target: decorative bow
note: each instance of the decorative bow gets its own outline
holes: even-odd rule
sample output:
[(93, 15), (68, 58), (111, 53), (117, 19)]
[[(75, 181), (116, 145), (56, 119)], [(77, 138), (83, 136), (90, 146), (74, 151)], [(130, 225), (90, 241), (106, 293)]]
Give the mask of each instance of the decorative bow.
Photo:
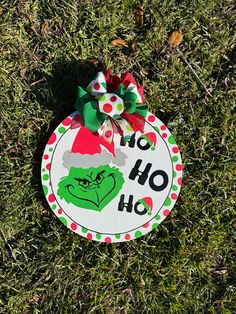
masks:
[(98, 72), (96, 78), (87, 86), (86, 90), (79, 86), (77, 88), (77, 95), (75, 107), (79, 112), (86, 128), (93, 132), (97, 132), (103, 139), (110, 143), (113, 142), (114, 133), (118, 133), (122, 136), (130, 136), (129, 132), (144, 131), (145, 118), (148, 106), (143, 104), (143, 86), (138, 87), (134, 78), (131, 74), (127, 72), (122, 75), (121, 79), (115, 75), (110, 75), (110, 69), (108, 69), (106, 73)]

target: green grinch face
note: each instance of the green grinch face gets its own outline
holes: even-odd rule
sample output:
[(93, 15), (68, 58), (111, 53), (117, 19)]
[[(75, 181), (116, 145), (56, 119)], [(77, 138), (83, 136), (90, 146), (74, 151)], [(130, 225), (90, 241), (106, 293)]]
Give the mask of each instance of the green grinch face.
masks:
[(123, 175), (117, 168), (105, 165), (95, 168), (91, 167), (86, 169), (72, 167), (69, 172), (68, 176), (62, 178), (58, 185), (58, 195), (68, 203), (71, 203), (79, 207), (93, 210), (100, 211), (118, 194), (122, 187), (124, 182)]

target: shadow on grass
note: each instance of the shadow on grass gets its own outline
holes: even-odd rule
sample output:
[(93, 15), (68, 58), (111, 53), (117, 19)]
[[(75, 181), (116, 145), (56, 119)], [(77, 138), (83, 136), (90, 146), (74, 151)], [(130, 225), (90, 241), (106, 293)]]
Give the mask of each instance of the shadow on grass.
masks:
[[(50, 136), (54, 130), (63, 119), (71, 113), (75, 111), (74, 106), (76, 95), (76, 87), (79, 85), (85, 88), (98, 71), (104, 70), (102, 63), (92, 64), (91, 62), (84, 60), (77, 60), (67, 61), (63, 59), (60, 59), (54, 63), (52, 71), (50, 75), (46, 75), (41, 72), (36, 73), (36, 77), (44, 83), (35, 90), (33, 92), (38, 103), (47, 110), (51, 110), (53, 113), (53, 117), (51, 121), (47, 123), (45, 122), (36, 136), (37, 140), (35, 144), (36, 148), (33, 159), (33, 167), (31, 184), (36, 193), (37, 198), (44, 208), (48, 208), (48, 219), (51, 219), (53, 216), (43, 193), (41, 182), (41, 162), (43, 151)], [(48, 223), (42, 223), (41, 229), (47, 228)], [(40, 230), (41, 233), (46, 230)]]

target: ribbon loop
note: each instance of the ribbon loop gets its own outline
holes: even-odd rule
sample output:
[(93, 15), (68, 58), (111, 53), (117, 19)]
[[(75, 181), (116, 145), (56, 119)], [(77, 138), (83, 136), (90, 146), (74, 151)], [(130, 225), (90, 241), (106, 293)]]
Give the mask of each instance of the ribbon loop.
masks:
[(85, 91), (82, 87), (78, 86), (75, 107), (79, 112), (86, 128), (93, 132), (98, 132), (97, 134), (103, 139), (109, 143), (113, 142), (114, 133), (118, 133), (122, 136), (126, 133), (127, 129), (137, 132), (138, 131), (143, 132), (144, 128), (145, 118), (148, 106), (143, 104), (143, 86), (138, 87), (134, 78), (129, 72), (125, 73), (121, 80), (118, 76), (110, 75), (110, 68), (106, 73), (98, 72), (95, 79), (89, 83)]

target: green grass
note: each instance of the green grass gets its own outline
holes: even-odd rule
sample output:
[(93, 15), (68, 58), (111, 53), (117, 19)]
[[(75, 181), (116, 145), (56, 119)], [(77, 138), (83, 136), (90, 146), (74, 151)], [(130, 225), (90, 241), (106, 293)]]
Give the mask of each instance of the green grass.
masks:
[[(1, 182), (0, 187), (1, 201), (0, 224), (0, 313), (125, 313), (236, 313), (236, 267), (235, 170), (235, 78), (233, 74), (236, 57), (235, 38), (236, 9), (233, 1), (146, 1), (142, 3), (145, 11), (145, 24), (141, 27), (136, 27), (134, 17), (136, 1), (19, 0), (1, 0), (1, 99), (2, 103), (1, 124)], [(170, 216), (153, 232), (137, 240), (126, 243), (106, 245), (88, 241), (65, 228), (49, 209), (43, 194), (40, 181), (40, 163), (43, 150), (51, 132), (63, 118), (73, 111), (76, 84), (86, 85), (97, 70), (110, 66), (114, 72), (131, 71), (140, 83), (145, 85), (146, 101), (152, 111), (167, 124), (181, 148), (184, 165), (184, 180), (180, 198)], [(168, 33), (176, 29), (183, 30), (184, 39), (179, 48), (198, 74), (212, 95), (208, 96), (196, 80), (175, 49), (167, 48)], [(111, 41), (119, 37), (128, 41), (135, 39), (136, 43), (135, 49), (111, 46)], [(98, 59), (96, 66), (91, 63), (90, 59)]]

